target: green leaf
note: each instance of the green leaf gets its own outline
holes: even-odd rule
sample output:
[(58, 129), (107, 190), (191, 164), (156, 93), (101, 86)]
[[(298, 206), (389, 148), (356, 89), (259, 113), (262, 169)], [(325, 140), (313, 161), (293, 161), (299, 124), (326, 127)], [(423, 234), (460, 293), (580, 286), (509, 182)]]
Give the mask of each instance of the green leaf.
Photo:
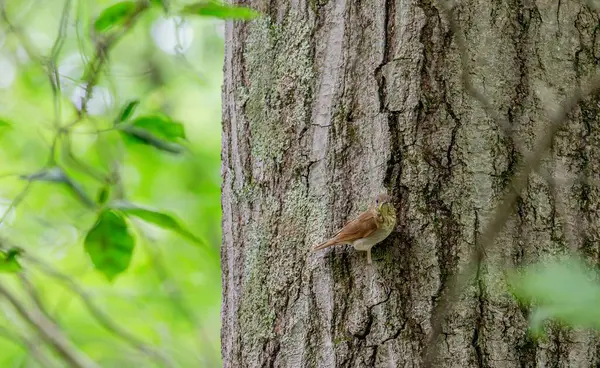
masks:
[(169, 118), (161, 115), (152, 115), (148, 116), (143, 116), (135, 119), (130, 126), (147, 131), (158, 138), (174, 143), (186, 138), (183, 124), (173, 121)]
[(184, 127), (181, 123), (173, 121), (168, 117), (161, 115), (150, 115), (137, 118), (130, 123), (124, 124), (119, 124), (120, 130), (129, 136), (142, 143), (153, 146), (161, 150), (172, 153), (179, 153), (183, 151), (183, 147), (178, 143), (186, 138), (185, 134)]
[(97, 270), (104, 274), (109, 281), (113, 281), (115, 277), (126, 270), (130, 264), (135, 243), (135, 239), (129, 230), (128, 225), (124, 217), (116, 211), (108, 209), (100, 213), (95, 224), (85, 237), (84, 244), (85, 250), (91, 258), (92, 262)]
[(111, 6), (103, 10), (99, 17), (96, 20), (94, 24), (94, 29), (98, 32), (104, 32), (113, 27), (114, 26), (121, 25), (127, 21), (137, 10), (136, 2), (132, 1), (122, 1)]
[(6, 251), (0, 250), (0, 273), (16, 273), (22, 270), (22, 267), (17, 258), (22, 252), (22, 249), (18, 248), (12, 248)]
[(212, 1), (208, 2), (202, 2), (188, 5), (183, 8), (182, 13), (187, 14), (197, 15), (205, 17), (214, 17), (222, 19), (230, 19), (249, 20), (258, 17), (260, 13), (252, 9), (245, 7), (227, 5)]
[(122, 110), (117, 119), (117, 123), (123, 122), (127, 120), (135, 111), (140, 102), (139, 100), (133, 100), (128, 102)]
[(576, 327), (589, 327), (600, 329), (600, 285), (597, 274), (584, 262), (577, 258), (567, 258), (561, 257), (552, 260), (536, 264), (512, 275), (509, 279), (509, 285), (513, 294), (521, 301), (533, 305), (534, 309), (530, 316), (530, 326), (534, 334), (538, 335), (545, 320), (550, 319)]
[(45, 168), (33, 174), (23, 176), (20, 178), (31, 181), (40, 181), (60, 183), (66, 186), (68, 190), (78, 198), (82, 203), (88, 207), (93, 208), (95, 207), (95, 203), (87, 194), (81, 185), (69, 176), (67, 174), (61, 167), (55, 166), (53, 167)]
[(204, 241), (188, 230), (182, 225), (181, 221), (174, 216), (152, 209), (123, 201), (116, 201), (110, 204), (111, 208), (116, 209), (127, 215), (134, 216), (148, 222), (152, 223), (165, 229), (171, 230), (192, 241), (199, 244), (204, 245)]
[(152, 146), (160, 150), (170, 153), (177, 154), (181, 153), (184, 149), (181, 145), (175, 144), (161, 140), (156, 137), (145, 130), (139, 129), (133, 127), (129, 127), (122, 130), (125, 136), (135, 141), (143, 144)]

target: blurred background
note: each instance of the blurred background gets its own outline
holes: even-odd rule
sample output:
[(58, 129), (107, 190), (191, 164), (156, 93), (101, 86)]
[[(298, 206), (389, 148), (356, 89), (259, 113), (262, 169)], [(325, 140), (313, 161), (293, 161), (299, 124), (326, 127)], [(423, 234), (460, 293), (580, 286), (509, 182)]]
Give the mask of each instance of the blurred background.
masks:
[[(221, 87), (223, 75), (224, 19), (249, 19), (257, 15), (209, 0), (201, 2), (154, 0), (119, 1), (55, 0), (0, 0), (0, 367), (221, 367), (219, 339), (221, 291), (219, 255), (221, 217), (220, 202)], [(541, 334), (544, 321), (550, 317), (572, 325), (599, 328), (600, 277), (578, 258), (536, 266), (512, 277), (510, 291), (523, 305), (538, 304), (530, 316), (531, 333)], [(119, 214), (110, 221), (98, 221), (108, 212)], [(113, 206), (127, 200), (130, 212)]]
[[(87, 107), (89, 116), (72, 127), (68, 137), (56, 142), (57, 122), (66, 125), (78, 120), (78, 112), (101, 35), (94, 30), (94, 20), (115, 1), (2, 0), (3, 14), (0, 24), (0, 235), (5, 244), (20, 247), (66, 275), (83, 288), (90, 300), (118, 326), (135, 338), (129, 339), (102, 325), (70, 285), (30, 263), (22, 261), (24, 273), (34, 288), (28, 292), (25, 282), (13, 273), (0, 274), (0, 283), (16, 295), (25, 306), (35, 306), (33, 296), (37, 296), (48, 314), (76, 347), (103, 367), (162, 366), (152, 355), (135, 346), (136, 338), (163, 354), (177, 367), (220, 367), (219, 339), (221, 290), (219, 261), (220, 227), (220, 178), (221, 90), (224, 43), (223, 37), (224, 21), (214, 17), (181, 17), (166, 14), (161, 5), (145, 10), (111, 47), (103, 71), (94, 86)], [(202, 241), (194, 242), (162, 227), (128, 218), (136, 242), (129, 268), (111, 281), (95, 268), (83, 245), (86, 234), (96, 221), (97, 212), (84, 204), (69, 186), (55, 180), (26, 181), (22, 178), (52, 165), (53, 149), (57, 161), (81, 191), (95, 200), (105, 187), (99, 178), (109, 173), (118, 178), (112, 192), (138, 205), (149, 206), (179, 218), (186, 228)], [(111, 125), (127, 102), (139, 99), (136, 116), (161, 113), (184, 125), (187, 141), (183, 152), (174, 154), (133, 139), (124, 139)], [(39, 367), (31, 351), (38, 349), (57, 366), (67, 366), (60, 357), (40, 341), (37, 331), (28, 324), (4, 298), (0, 298), (0, 367)], [(53, 91), (50, 74), (54, 70), (58, 76), (58, 91)], [(70, 10), (65, 20), (65, 3)]]

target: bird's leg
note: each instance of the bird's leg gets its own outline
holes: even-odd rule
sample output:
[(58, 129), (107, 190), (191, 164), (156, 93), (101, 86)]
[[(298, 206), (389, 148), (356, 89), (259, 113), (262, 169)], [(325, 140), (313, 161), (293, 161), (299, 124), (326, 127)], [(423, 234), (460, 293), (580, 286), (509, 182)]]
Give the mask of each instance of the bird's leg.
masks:
[(371, 254), (371, 250), (370, 247), (367, 251), (367, 262), (368, 264), (372, 264)]

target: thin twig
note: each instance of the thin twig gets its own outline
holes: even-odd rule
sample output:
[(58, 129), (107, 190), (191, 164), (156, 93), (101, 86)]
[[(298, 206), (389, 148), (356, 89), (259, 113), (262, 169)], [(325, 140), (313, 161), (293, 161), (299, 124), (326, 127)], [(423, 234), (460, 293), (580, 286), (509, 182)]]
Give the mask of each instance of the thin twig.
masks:
[(44, 63), (38, 52), (34, 48), (31, 44), (31, 41), (21, 29), (10, 22), (8, 15), (6, 11), (6, 0), (0, 0), (0, 16), (7, 26), (9, 31), (11, 32), (19, 39), (20, 45), (27, 53), (29, 57), (38, 62), (44, 65)]
[(47, 310), (36, 287), (34, 286), (24, 272), (20, 272), (18, 276), (20, 281), (23, 288), (30, 297), (38, 309), (46, 315), (46, 317), (50, 319), (54, 324), (58, 325), (58, 323), (52, 318), (50, 314)]
[[(454, 9), (449, 6), (444, 0), (440, 0), (440, 4), (449, 22), (449, 27), (455, 38), (461, 61), (461, 81), (467, 93), (481, 104), (484, 110), (505, 135), (505, 136), (511, 140), (514, 145), (517, 152), (523, 155), (528, 152), (524, 144), (514, 133), (514, 129), (506, 117), (498, 112), (490, 101), (474, 84), (469, 72), (473, 69), (470, 64), (470, 59), (464, 36), (460, 26), (454, 18)], [(551, 176), (543, 167), (538, 167), (535, 171), (548, 181), (551, 180)]]
[(81, 101), (78, 118), (73, 122), (66, 126), (67, 130), (78, 124), (87, 113), (87, 107), (91, 99), (94, 87), (97, 85), (102, 71), (108, 59), (108, 53), (117, 43), (135, 24), (141, 15), (149, 6), (148, 1), (142, 0), (136, 1), (136, 8), (123, 23), (121, 30), (111, 34), (97, 42), (94, 56), (88, 64), (89, 65), (86, 77), (87, 82), (84, 87), (85, 93)]
[(177, 17), (173, 18), (175, 27), (176, 44), (175, 45), (174, 50), (176, 54), (190, 71), (191, 71), (198, 80), (200, 84), (206, 84), (206, 78), (203, 77), (200, 72), (196, 70), (194, 66), (189, 60), (185, 54), (181, 38), (181, 33), (185, 32), (185, 18)]
[(53, 368), (57, 365), (48, 357), (47, 357), (45, 352), (39, 348), (38, 344), (26, 337), (18, 334), (4, 327), (0, 326), (0, 337), (4, 337), (5, 339), (21, 346), (28, 351), (27, 352), (45, 368)]
[(57, 63), (60, 52), (64, 44), (71, 6), (71, 0), (65, 0), (58, 33), (52, 48), (51, 50), (50, 59), (48, 63), (48, 75), (53, 95), (55, 120), (54, 122), (56, 129), (59, 129), (62, 109), (61, 104), (62, 97), (61, 86)]
[(32, 182), (30, 181), (29, 180), (23, 189), (11, 202), (9, 206), (0, 218), (0, 225), (3, 223), (12, 210), (14, 210), (20, 203), (25, 197), (29, 191), (31, 187)]
[(167, 356), (144, 342), (123, 328), (115, 321), (97, 306), (92, 300), (87, 291), (83, 288), (70, 277), (64, 274), (38, 258), (33, 256), (29, 253), (23, 253), (22, 258), (37, 265), (44, 273), (61, 281), (73, 292), (80, 297), (94, 318), (106, 329), (121, 338), (139, 351), (150, 357), (160, 361), (168, 367), (173, 367), (173, 365)]
[(66, 0), (63, 9), (58, 34), (52, 47), (49, 59), (47, 63), (47, 73), (53, 96), (54, 112), (54, 126), (56, 131), (52, 141), (49, 158), (49, 165), (55, 164), (57, 147), (61, 137), (66, 132), (61, 126), (62, 104), (61, 106), (62, 96), (61, 83), (57, 65), (59, 56), (65, 40), (71, 5), (71, 0)]
[(596, 92), (600, 89), (600, 76), (596, 76), (586, 89), (575, 91), (564, 104), (561, 110), (551, 119), (551, 123), (546, 132), (538, 141), (532, 154), (526, 156), (524, 162), (510, 183), (508, 191), (501, 202), (497, 207), (491, 221), (484, 230), (467, 266), (463, 271), (452, 277), (446, 288), (446, 292), (441, 296), (440, 301), (432, 316), (432, 327), (429, 339), (423, 353), (424, 361), (423, 367), (427, 368), (431, 367), (437, 355), (437, 341), (441, 333), (442, 325), (449, 310), (457, 299), (467, 283), (473, 276), (477, 266), (481, 262), (485, 248), (491, 248), (497, 235), (504, 227), (520, 194), (526, 187), (529, 175), (540, 165), (542, 159), (550, 147), (554, 137), (567, 119), (567, 115), (571, 112), (584, 97)]
[[(64, 144), (63, 151), (70, 164), (87, 175), (101, 182), (105, 182), (105, 176), (90, 167), (73, 155), (69, 146), (71, 128), (82, 121), (87, 114), (87, 107), (93, 94), (93, 89), (98, 82), (104, 66), (108, 59), (108, 53), (116, 44), (134, 25), (141, 15), (149, 6), (148, 0), (137, 0), (135, 11), (127, 18), (120, 29), (103, 37), (96, 45), (95, 57), (88, 63), (87, 83), (85, 85), (85, 94), (82, 98), (78, 116), (76, 120), (62, 127), (60, 122), (61, 108), (60, 102), (61, 98), (60, 78), (57, 66), (57, 60), (64, 42), (72, 0), (66, 0), (63, 9), (59, 31), (53, 46), (48, 60), (40, 56), (34, 49), (25, 33), (17, 26), (12, 23), (7, 14), (4, 0), (0, 0), (0, 17), (11, 31), (19, 40), (30, 56), (39, 63), (48, 75), (54, 99), (55, 126), (56, 132), (52, 140), (47, 164), (48, 168), (56, 165), (56, 152), (60, 142)], [(0, 219), (0, 224), (4, 221), (7, 215), (23, 198), (27, 193), (30, 184), (29, 182), (23, 192), (14, 199), (9, 208)]]
[(0, 295), (4, 296), (14, 308), (20, 316), (32, 326), (48, 344), (52, 346), (60, 355), (64, 359), (73, 367), (78, 368), (98, 368), (100, 367), (86, 355), (77, 349), (67, 337), (47, 318), (43, 314), (39, 309), (33, 308), (31, 310), (27, 309), (23, 303), (0, 282)]
[[(575, 90), (564, 103), (559, 111), (551, 118), (549, 127), (537, 142), (531, 154), (524, 154), (524, 160), (519, 166), (508, 187), (507, 193), (495, 210), (491, 220), (486, 226), (479, 239), (468, 263), (464, 270), (452, 276), (440, 298), (439, 302), (433, 312), (431, 320), (432, 325), (428, 340), (423, 352), (423, 367), (428, 368), (432, 367), (438, 354), (438, 340), (442, 332), (442, 325), (450, 310), (468, 283), (473, 277), (482, 261), (486, 247), (491, 248), (494, 244), (495, 238), (504, 227), (511, 213), (518, 198), (527, 185), (529, 175), (540, 167), (541, 161), (550, 147), (555, 136), (566, 121), (569, 113), (574, 109), (581, 100), (600, 89), (600, 76), (595, 76), (586, 88)], [(459, 39), (463, 36), (455, 31), (458, 27), (453, 16), (453, 10), (442, 3), (455, 36)]]
[[(514, 145), (516, 151), (520, 154), (526, 154), (528, 151), (522, 141), (516, 136), (513, 128), (508, 120), (494, 108), (489, 99), (480, 91), (475, 86), (469, 72), (472, 68), (470, 64), (470, 59), (464, 36), (460, 26), (454, 18), (452, 9), (446, 4), (442, 0), (441, 4), (452, 32), (454, 34), (461, 61), (461, 81), (466, 91), (481, 104), (485, 112), (490, 116), (506, 137), (510, 139)], [(555, 202), (558, 211), (564, 214), (566, 210), (565, 204), (559, 194), (560, 181), (553, 177), (552, 174), (540, 165), (540, 167), (535, 168), (535, 172), (543, 178), (548, 184), (553, 195)], [(576, 248), (576, 244), (574, 236), (575, 231), (569, 228), (565, 230), (569, 245), (574, 251)], [(600, 183), (580, 174), (576, 181), (600, 187)], [(599, 7), (591, 0), (585, 1), (588, 5), (597, 9)], [(566, 223), (565, 226), (570, 227)], [(573, 184), (572, 181), (569, 186)]]

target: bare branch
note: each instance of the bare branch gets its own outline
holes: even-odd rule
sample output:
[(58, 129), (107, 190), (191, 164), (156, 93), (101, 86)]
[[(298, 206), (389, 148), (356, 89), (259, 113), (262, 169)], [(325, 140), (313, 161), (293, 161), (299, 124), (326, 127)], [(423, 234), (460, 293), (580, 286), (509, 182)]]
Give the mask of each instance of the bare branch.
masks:
[(15, 309), (22, 318), (28, 322), (31, 326), (35, 328), (42, 338), (58, 352), (61, 356), (66, 361), (72, 366), (78, 368), (95, 368), (100, 367), (86, 355), (75, 347), (57, 327), (47, 318), (43, 314), (39, 309), (35, 308), (28, 310), (19, 299), (0, 282), (0, 295), (4, 296)]
[(61, 281), (74, 293), (79, 296), (95, 319), (106, 329), (124, 340), (136, 349), (147, 356), (163, 363), (168, 367), (174, 366), (168, 357), (163, 353), (150, 346), (123, 328), (115, 321), (98, 307), (92, 300), (87, 291), (74, 281), (71, 277), (62, 273), (38, 258), (33, 256), (29, 253), (25, 253), (21, 256), (26, 260), (38, 266), (44, 273)]
[(521, 167), (510, 183), (508, 191), (501, 202), (497, 207), (491, 221), (484, 230), (469, 263), (463, 271), (452, 277), (446, 288), (446, 292), (442, 296), (432, 317), (432, 328), (427, 346), (424, 351), (424, 367), (431, 367), (437, 354), (437, 341), (441, 332), (442, 324), (448, 312), (468, 282), (473, 276), (478, 265), (482, 260), (485, 247), (492, 247), (496, 237), (503, 228), (510, 215), (519, 196), (526, 186), (529, 175), (539, 166), (542, 159), (550, 147), (554, 137), (567, 119), (567, 115), (576, 107), (578, 102), (587, 96), (598, 91), (600, 87), (600, 77), (596, 76), (586, 89), (575, 91), (564, 104), (560, 112), (552, 118), (551, 123), (546, 132), (538, 141), (531, 155), (527, 155)]
[(24, 188), (23, 189), (11, 202), (9, 206), (0, 218), (0, 225), (3, 223), (12, 210), (14, 210), (20, 203), (25, 197), (28, 193), (32, 183), (31, 181), (28, 181)]
[(90, 62), (86, 76), (85, 94), (82, 98), (79, 113), (79, 117), (65, 128), (69, 129), (78, 124), (87, 113), (87, 107), (93, 92), (93, 88), (97, 85), (102, 71), (108, 59), (108, 55), (110, 51), (123, 36), (133, 27), (140, 16), (148, 7), (148, 1), (144, 0), (140, 0), (136, 2), (136, 9), (128, 17), (124, 22), (121, 30), (111, 34), (97, 42), (95, 54)]
[[(514, 130), (509, 121), (495, 109), (493, 105), (485, 95), (480, 91), (475, 86), (469, 72), (472, 68), (470, 64), (469, 54), (461, 28), (454, 18), (453, 11), (448, 4), (441, 1), (440, 4), (449, 22), (449, 26), (455, 38), (461, 61), (461, 81), (466, 91), (481, 104), (484, 110), (492, 119), (500, 129), (512, 142), (515, 146), (516, 151), (521, 154), (527, 153), (528, 151), (522, 141), (514, 134)], [(552, 175), (542, 167), (539, 167), (534, 170), (550, 184), (553, 180)]]
[[(538, 140), (531, 154), (523, 152), (524, 160), (520, 164), (508, 187), (507, 192), (502, 200), (495, 210), (492, 220), (488, 223), (477, 242), (475, 249), (467, 265), (462, 272), (453, 275), (433, 312), (431, 329), (427, 344), (423, 352), (423, 367), (428, 368), (432, 367), (438, 354), (438, 339), (442, 332), (442, 325), (448, 313), (470, 280), (475, 276), (484, 256), (485, 248), (493, 247), (495, 238), (504, 227), (511, 214), (518, 197), (525, 188), (530, 174), (540, 168), (541, 161), (549, 149), (555, 136), (567, 120), (568, 114), (576, 107), (579, 102), (591, 94), (596, 93), (600, 88), (600, 76), (596, 76), (585, 88), (575, 90), (563, 104), (560, 110), (553, 116), (547, 129)], [(460, 29), (453, 16), (453, 10), (445, 2), (440, 2), (461, 49), (461, 58), (464, 62), (466, 55), (464, 43)], [(477, 92), (470, 83), (470, 79), (466, 77), (463, 69), (463, 81), (467, 90), (477, 99), (492, 112), (494, 118), (502, 127), (502, 119), (494, 115), (485, 97)]]
[(5, 339), (21, 346), (26, 349), (28, 353), (44, 367), (53, 368), (57, 365), (48, 357), (44, 351), (40, 349), (37, 343), (26, 337), (18, 334), (6, 328), (0, 326), (0, 337), (4, 337)]
[[(65, 0), (58, 33), (51, 51), (50, 59), (48, 65), (48, 75), (53, 95), (55, 120), (54, 123), (56, 128), (58, 129), (60, 125), (61, 109), (61, 88), (59, 74), (57, 64), (58, 57), (63, 46), (66, 35), (66, 30), (68, 23), (71, 6), (71, 0)], [(52, 145), (55, 148), (56, 143)]]
[(35, 304), (38, 309), (46, 315), (46, 317), (50, 319), (54, 324), (59, 325), (56, 321), (52, 319), (44, 304), (38, 291), (25, 274), (24, 272), (20, 272), (18, 276), (20, 281), (23, 288), (30, 297)]
[(9, 31), (13, 33), (19, 40), (20, 44), (27, 53), (29, 57), (38, 62), (39, 62), (44, 66), (44, 62), (38, 53), (31, 44), (31, 42), (28, 37), (24, 34), (20, 28), (10, 22), (8, 15), (6, 11), (6, 0), (0, 0), (0, 16), (4, 22), (7, 26)]

